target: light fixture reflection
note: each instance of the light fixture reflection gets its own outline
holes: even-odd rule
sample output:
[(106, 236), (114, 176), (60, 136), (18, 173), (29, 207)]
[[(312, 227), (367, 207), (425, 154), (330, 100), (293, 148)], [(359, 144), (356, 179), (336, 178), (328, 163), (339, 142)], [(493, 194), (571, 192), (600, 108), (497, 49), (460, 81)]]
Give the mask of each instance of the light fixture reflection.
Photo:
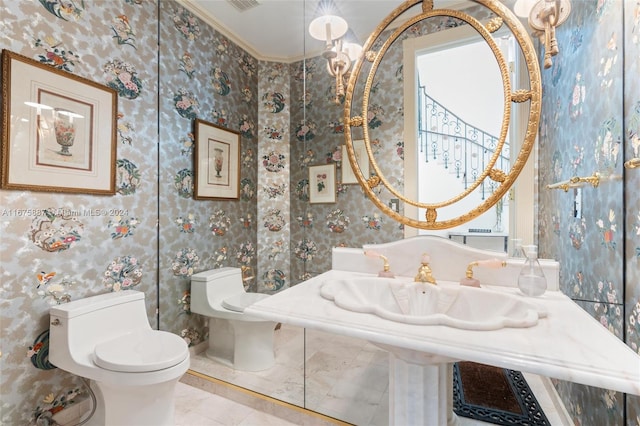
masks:
[[(24, 104), (32, 108), (36, 108), (36, 122), (38, 135), (42, 138), (44, 137), (46, 133), (50, 131), (50, 128), (48, 124), (47, 119), (43, 116), (42, 111), (46, 111), (53, 110), (53, 107), (43, 104), (29, 101), (25, 101)], [(23, 117), (22, 120), (28, 122), (29, 120)]]
[(56, 109), (57, 116), (58, 115), (64, 116), (68, 117), (72, 123), (74, 118), (84, 118), (84, 116), (67, 110), (61, 109)]
[(47, 105), (34, 102), (27, 101), (23, 103), (29, 107), (33, 107), (36, 108), (37, 114), (40, 114), (42, 110), (50, 110), (54, 108), (52, 107)]
[(345, 90), (345, 79), (353, 61), (357, 60), (362, 51), (362, 47), (355, 43), (350, 43), (344, 42), (343, 38), (349, 29), (346, 21), (342, 18), (335, 15), (327, 14), (314, 19), (309, 26), (309, 33), (314, 38), (325, 42), (325, 48), (322, 56), (327, 60), (327, 69), (330, 75), (335, 78), (336, 94), (335, 100), (336, 104), (340, 104), (340, 97), (344, 96)]

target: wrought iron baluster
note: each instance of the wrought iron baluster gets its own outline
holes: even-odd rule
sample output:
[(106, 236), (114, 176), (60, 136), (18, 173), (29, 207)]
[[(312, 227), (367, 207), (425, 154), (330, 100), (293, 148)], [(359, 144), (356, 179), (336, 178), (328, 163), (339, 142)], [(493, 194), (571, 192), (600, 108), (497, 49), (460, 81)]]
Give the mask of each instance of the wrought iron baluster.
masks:
[[(457, 179), (462, 178), (465, 191), (471, 182), (475, 181), (494, 154), (497, 147), (498, 138), (467, 123), (428, 95), (424, 86), (419, 86), (419, 129), (420, 151), (427, 163), (431, 160), (438, 160), (439, 156), (445, 169), (447, 169), (452, 165)], [(510, 166), (509, 145), (506, 141), (494, 166), (502, 170), (507, 170)], [(485, 199), (487, 192), (491, 193), (495, 190), (494, 185), (485, 186), (483, 181), (480, 190), (482, 199)], [(453, 154), (451, 143), (453, 139)]]

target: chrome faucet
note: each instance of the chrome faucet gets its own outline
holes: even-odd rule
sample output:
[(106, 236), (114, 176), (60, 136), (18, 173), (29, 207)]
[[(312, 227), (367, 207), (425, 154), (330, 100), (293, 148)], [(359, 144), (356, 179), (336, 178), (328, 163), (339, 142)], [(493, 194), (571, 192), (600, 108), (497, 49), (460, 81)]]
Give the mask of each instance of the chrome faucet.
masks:
[(435, 285), (437, 285), (436, 281), (432, 274), (432, 271), (429, 265), (430, 258), (425, 252), (421, 259), (421, 264), (418, 270), (418, 274), (414, 277), (414, 282), (429, 283)]

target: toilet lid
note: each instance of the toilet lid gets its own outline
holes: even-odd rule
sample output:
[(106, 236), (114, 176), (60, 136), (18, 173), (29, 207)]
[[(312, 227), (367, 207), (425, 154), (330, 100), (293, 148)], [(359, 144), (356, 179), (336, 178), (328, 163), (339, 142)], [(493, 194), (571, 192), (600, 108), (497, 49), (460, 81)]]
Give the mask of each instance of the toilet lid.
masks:
[(228, 297), (222, 301), (222, 306), (227, 309), (238, 312), (244, 312), (245, 308), (253, 304), (270, 296), (271, 295), (260, 293), (240, 293), (233, 296)]
[(115, 338), (96, 345), (94, 352), (94, 361), (96, 365), (107, 370), (123, 372), (145, 372), (161, 370), (177, 365), (188, 357), (188, 347), (185, 341), (175, 334), (163, 331), (153, 330), (139, 330)]

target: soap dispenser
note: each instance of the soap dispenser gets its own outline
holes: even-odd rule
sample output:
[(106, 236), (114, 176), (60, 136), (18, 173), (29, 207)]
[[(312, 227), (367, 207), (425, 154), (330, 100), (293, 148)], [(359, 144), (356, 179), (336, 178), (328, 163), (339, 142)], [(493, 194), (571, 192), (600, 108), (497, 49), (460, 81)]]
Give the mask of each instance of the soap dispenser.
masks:
[(547, 281), (537, 257), (537, 246), (533, 245), (523, 247), (525, 252), (526, 258), (524, 265), (518, 277), (518, 287), (526, 296), (541, 296), (547, 290)]

